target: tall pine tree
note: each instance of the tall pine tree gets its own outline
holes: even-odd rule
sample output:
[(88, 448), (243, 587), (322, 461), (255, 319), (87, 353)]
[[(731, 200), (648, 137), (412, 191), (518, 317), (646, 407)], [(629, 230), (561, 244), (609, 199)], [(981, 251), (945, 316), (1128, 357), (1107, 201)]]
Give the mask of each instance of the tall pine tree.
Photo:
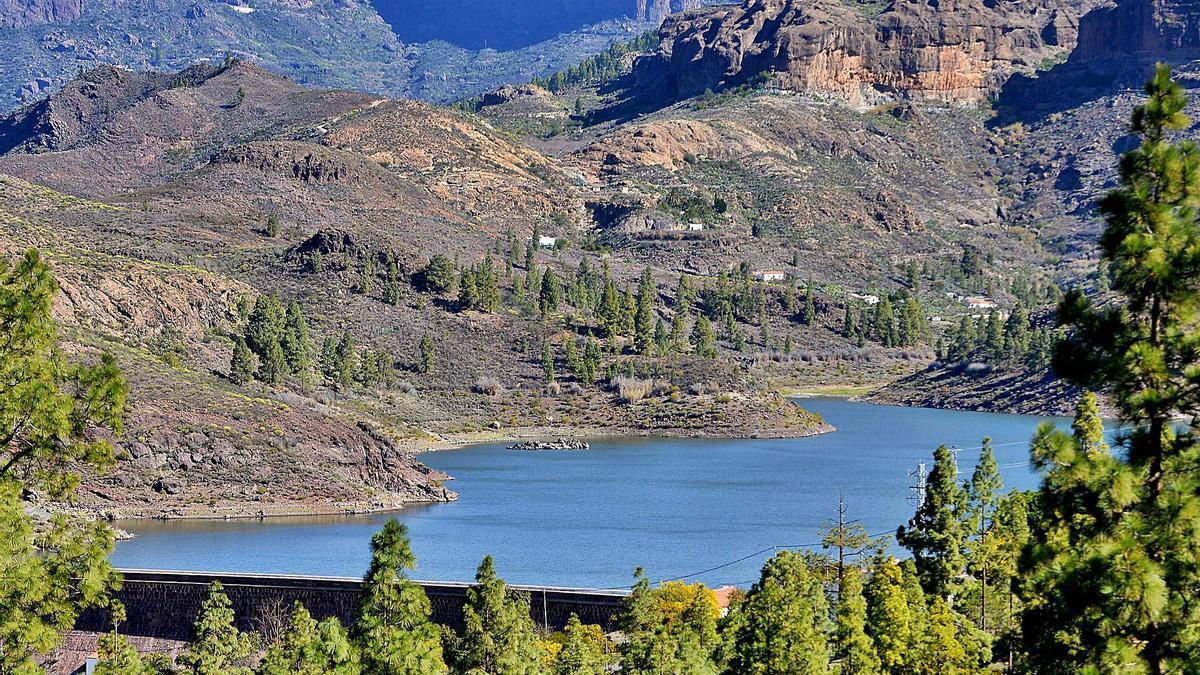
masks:
[[(1133, 112), (1131, 127), (1142, 143), (1120, 159), (1120, 186), (1100, 202), (1106, 222), (1101, 244), (1115, 291), (1124, 302), (1095, 306), (1078, 291), (1069, 292), (1059, 305), (1059, 321), (1069, 329), (1054, 358), (1054, 369), (1073, 383), (1088, 389), (1108, 388), (1123, 423), (1134, 429), (1120, 440), (1120, 452), (1104, 453), (1094, 438), (1072, 438), (1049, 429), (1040, 430), (1034, 444), (1034, 460), (1044, 473), (1042, 493), (1047, 530), (1029, 556), (1033, 595), (1025, 614), (1024, 633), (1031, 646), (1031, 658), (1046, 672), (1145, 672), (1154, 675), (1189, 672), (1200, 662), (1200, 616), (1200, 448), (1193, 425), (1200, 408), (1200, 351), (1196, 337), (1200, 319), (1200, 227), (1196, 224), (1200, 197), (1200, 152), (1191, 140), (1172, 141), (1172, 135), (1189, 127), (1184, 90), (1172, 80), (1169, 67), (1161, 64), (1146, 88), (1147, 100)], [(1173, 426), (1175, 418), (1185, 419), (1189, 428), (1178, 434)]]
[(415, 568), (416, 560), (410, 545), (406, 527), (393, 518), (371, 540), (372, 561), (365, 577), (355, 637), (361, 651), (364, 670), (377, 675), (438, 675), (448, 672), (444, 663), (439, 628), (430, 621), (431, 605), (422, 587), (406, 576), (407, 571)]

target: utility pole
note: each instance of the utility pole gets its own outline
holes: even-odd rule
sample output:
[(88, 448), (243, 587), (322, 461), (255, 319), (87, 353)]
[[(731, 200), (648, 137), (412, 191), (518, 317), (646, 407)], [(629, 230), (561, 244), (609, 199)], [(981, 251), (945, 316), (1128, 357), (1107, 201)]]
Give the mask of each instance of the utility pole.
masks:
[(910, 502), (915, 502), (917, 509), (921, 508), (925, 502), (928, 475), (925, 462), (918, 462), (918, 468), (914, 471), (910, 471), (907, 475), (911, 478), (915, 478), (916, 484), (909, 486), (913, 494), (908, 497)]
[(961, 449), (957, 447), (951, 447), (949, 450), (952, 460), (955, 482), (957, 483), (959, 476), (959, 470), (958, 457)]

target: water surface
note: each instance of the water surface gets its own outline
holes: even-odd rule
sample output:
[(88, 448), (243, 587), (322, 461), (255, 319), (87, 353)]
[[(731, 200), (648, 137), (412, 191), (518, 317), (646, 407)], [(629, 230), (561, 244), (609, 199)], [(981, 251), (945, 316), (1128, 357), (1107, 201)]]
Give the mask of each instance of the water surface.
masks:
[(138, 537), (118, 544), (112, 561), (124, 567), (361, 576), (369, 560), (368, 539), (392, 515), (407, 523), (420, 564), (415, 577), (432, 580), (469, 580), (483, 555), (493, 554), (500, 574), (515, 583), (608, 588), (629, 585), (633, 568), (643, 565), (654, 580), (688, 576), (713, 585), (750, 583), (770, 552), (756, 553), (770, 547), (813, 545), (843, 494), (851, 514), (872, 533), (891, 533), (912, 514), (910, 473), (923, 460), (932, 468), (932, 451), (940, 444), (960, 447), (960, 469), (965, 478), (977, 463), (982, 437), (992, 437), (1006, 487), (1028, 489), (1038, 484), (1028, 465), (1028, 442), (1037, 424), (1049, 418), (869, 405), (829, 397), (800, 401), (839, 429), (813, 438), (784, 440), (600, 439), (587, 451), (508, 451), (501, 445), (482, 445), (422, 455), (424, 462), (457, 478), (451, 485), (461, 496), (457, 503), (411, 507), (395, 514), (235, 521), (125, 521), (119, 525)]

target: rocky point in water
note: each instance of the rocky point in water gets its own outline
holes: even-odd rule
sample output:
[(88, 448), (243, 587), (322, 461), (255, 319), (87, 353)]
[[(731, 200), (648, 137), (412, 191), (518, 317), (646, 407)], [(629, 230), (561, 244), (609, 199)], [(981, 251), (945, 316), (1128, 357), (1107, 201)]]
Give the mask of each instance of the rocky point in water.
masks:
[(585, 450), (590, 448), (590, 444), (585, 441), (574, 439), (564, 439), (560, 438), (552, 441), (529, 441), (517, 443), (507, 447), (508, 449), (521, 450)]

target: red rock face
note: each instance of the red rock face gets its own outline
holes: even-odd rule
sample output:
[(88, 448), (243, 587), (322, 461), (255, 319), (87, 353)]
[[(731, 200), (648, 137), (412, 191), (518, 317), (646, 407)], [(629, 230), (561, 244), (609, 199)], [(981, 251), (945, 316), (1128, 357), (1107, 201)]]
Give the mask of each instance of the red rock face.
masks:
[(909, 98), (967, 103), (985, 100), (1009, 73), (1070, 49), (1075, 45), (1078, 10), (1052, 0), (900, 0), (877, 17), (865, 17), (837, 2), (790, 0), (753, 0), (745, 5), (669, 17), (664, 25), (661, 53), (638, 63), (637, 76), (640, 81), (664, 84), (682, 98), (745, 82), (763, 72), (771, 73), (775, 86), (802, 92), (830, 95), (862, 106), (899, 94)]
[(61, 21), (70, 21), (80, 18), (85, 6), (85, 0), (0, 0), (0, 28), (15, 28)]

